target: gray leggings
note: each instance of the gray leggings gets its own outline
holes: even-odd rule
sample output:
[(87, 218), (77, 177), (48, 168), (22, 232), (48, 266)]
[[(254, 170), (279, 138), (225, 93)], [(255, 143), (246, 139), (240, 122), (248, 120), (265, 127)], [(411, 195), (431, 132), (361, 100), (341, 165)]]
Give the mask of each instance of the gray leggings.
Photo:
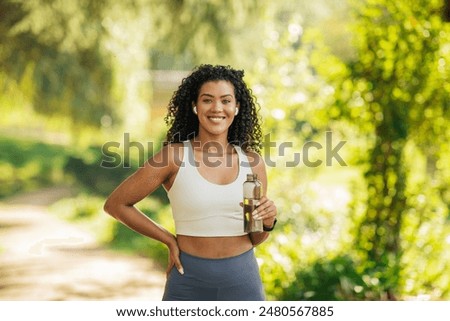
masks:
[(180, 253), (180, 259), (184, 269), (184, 275), (180, 274), (175, 267), (170, 272), (168, 276), (163, 297), (163, 301), (261, 301), (265, 299), (257, 262), (252, 249), (240, 255), (228, 258), (218, 259), (210, 259), (197, 257), (183, 252)]

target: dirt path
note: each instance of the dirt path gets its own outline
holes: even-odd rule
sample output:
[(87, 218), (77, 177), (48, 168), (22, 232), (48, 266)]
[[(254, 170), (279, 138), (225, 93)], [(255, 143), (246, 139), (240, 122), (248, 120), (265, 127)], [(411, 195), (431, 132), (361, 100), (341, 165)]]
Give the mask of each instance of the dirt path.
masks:
[(94, 236), (67, 222), (59, 220), (47, 212), (48, 205), (57, 200), (70, 194), (70, 190), (62, 188), (45, 190), (9, 199), (5, 202), (0, 203), (0, 300), (153, 300), (157, 301), (161, 300), (165, 278), (164, 273), (149, 260), (144, 258), (119, 254), (100, 247), (96, 242)]

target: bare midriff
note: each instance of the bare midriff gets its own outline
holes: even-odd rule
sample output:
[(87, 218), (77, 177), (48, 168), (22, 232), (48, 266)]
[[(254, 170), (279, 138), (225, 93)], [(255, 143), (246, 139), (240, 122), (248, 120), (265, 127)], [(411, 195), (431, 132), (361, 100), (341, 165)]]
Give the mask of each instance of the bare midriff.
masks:
[(249, 250), (253, 247), (252, 243), (248, 235), (225, 237), (202, 237), (181, 235), (177, 235), (177, 240), (180, 250), (186, 253), (196, 256), (206, 258), (225, 258), (239, 255)]

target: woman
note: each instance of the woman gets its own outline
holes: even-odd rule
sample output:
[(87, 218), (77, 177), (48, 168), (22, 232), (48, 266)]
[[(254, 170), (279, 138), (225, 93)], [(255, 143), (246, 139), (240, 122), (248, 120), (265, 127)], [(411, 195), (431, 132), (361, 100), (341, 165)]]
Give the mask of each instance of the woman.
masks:
[[(169, 251), (169, 263), (163, 300), (265, 300), (257, 263), (252, 248), (264, 241), (276, 222), (277, 209), (273, 202), (266, 197), (267, 180), (264, 162), (258, 153), (261, 136), (260, 126), (255, 103), (250, 91), (243, 80), (244, 72), (223, 66), (202, 65), (194, 70), (182, 83), (171, 99), (166, 121), (170, 127), (164, 147), (113, 191), (105, 203), (105, 211), (135, 231), (165, 244)], [(256, 173), (263, 186), (263, 195), (253, 217), (263, 219), (264, 232), (244, 234), (242, 208), (242, 186), (247, 174)], [(171, 204), (176, 230), (174, 235), (139, 211), (134, 205), (157, 189), (161, 184), (166, 190)]]

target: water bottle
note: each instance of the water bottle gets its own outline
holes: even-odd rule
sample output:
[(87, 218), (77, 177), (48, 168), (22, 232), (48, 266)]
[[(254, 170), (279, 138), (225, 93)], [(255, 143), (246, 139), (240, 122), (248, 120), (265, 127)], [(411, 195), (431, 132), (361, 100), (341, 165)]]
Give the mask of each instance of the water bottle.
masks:
[(263, 223), (262, 219), (254, 220), (252, 213), (256, 208), (261, 197), (261, 190), (262, 186), (261, 182), (257, 178), (257, 174), (247, 174), (247, 180), (243, 184), (243, 194), (244, 198), (243, 203), (244, 227), (244, 233), (263, 232)]

